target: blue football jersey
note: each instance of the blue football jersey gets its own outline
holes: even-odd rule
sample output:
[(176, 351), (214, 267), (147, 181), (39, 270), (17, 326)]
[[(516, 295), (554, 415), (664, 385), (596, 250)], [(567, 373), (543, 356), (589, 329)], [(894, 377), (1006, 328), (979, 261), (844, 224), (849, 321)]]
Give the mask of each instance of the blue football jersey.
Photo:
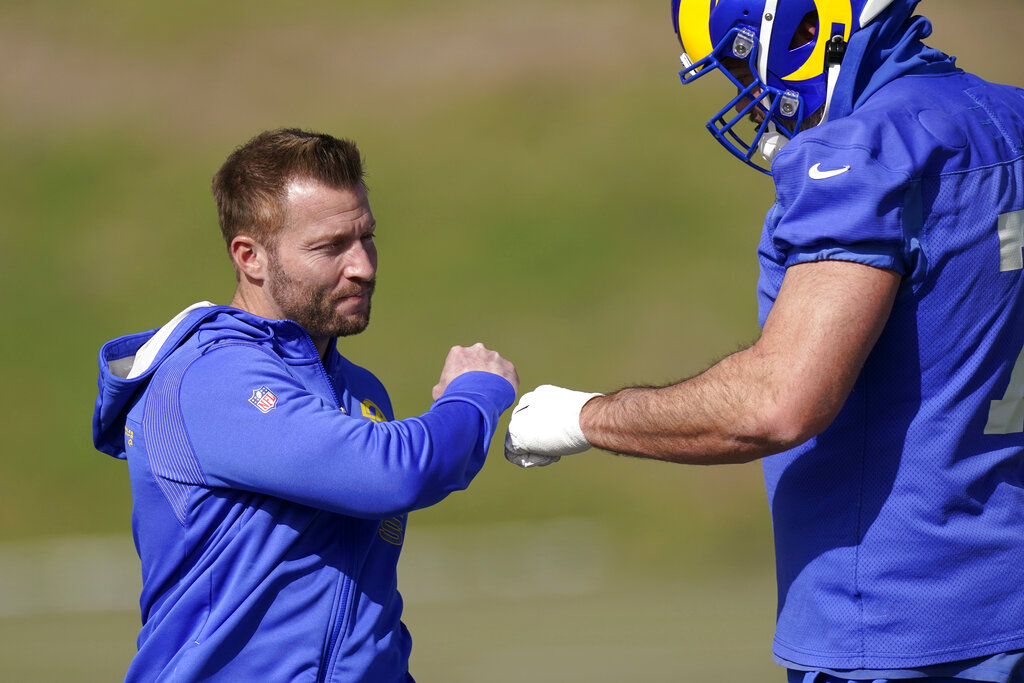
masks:
[(822, 260), (845, 260), (899, 272), (903, 278), (892, 313), (847, 402), (829, 429), (799, 447), (762, 461), (775, 533), (779, 595), (775, 653), (781, 659), (807, 666), (837, 669), (895, 669), (955, 661), (1024, 647), (1024, 483), (1024, 90), (990, 84), (957, 69), (948, 73), (901, 77), (883, 87), (849, 115), (800, 134), (776, 157), (772, 167), (778, 198), (767, 217), (759, 249), (759, 306), (762, 325), (770, 311), (788, 266)]

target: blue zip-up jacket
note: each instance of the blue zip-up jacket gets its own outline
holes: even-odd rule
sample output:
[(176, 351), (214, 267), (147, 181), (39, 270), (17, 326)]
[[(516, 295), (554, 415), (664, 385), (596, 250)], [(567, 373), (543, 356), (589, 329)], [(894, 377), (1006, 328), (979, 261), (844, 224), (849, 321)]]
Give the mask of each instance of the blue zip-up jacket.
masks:
[(142, 568), (141, 629), (126, 681), (407, 681), (411, 637), (401, 621), (402, 601), (397, 589), (396, 570), (408, 512), (435, 504), (453, 491), (465, 488), (482, 466), (500, 414), (512, 404), (515, 392), (507, 379), (477, 371), (458, 376), (424, 415), (395, 422), (386, 390), (372, 374), (343, 358), (333, 347), (323, 363), (306, 331), (292, 321), (263, 319), (230, 307), (197, 303), (162, 328), (111, 340), (100, 350), (99, 391), (94, 418), (94, 443), (99, 450), (128, 462), (133, 500), (133, 533)]

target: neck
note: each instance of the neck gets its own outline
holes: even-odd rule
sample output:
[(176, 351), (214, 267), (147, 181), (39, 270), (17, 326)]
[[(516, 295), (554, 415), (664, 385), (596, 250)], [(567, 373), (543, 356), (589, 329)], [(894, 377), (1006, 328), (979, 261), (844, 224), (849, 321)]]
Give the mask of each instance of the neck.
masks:
[[(261, 297), (252, 295), (239, 285), (229, 305), (256, 316), (275, 320), (284, 319), (280, 312), (275, 307), (270, 305)], [(321, 359), (325, 361), (331, 338), (318, 337), (306, 330)]]
[(262, 289), (249, 286), (243, 281), (239, 283), (230, 304), (231, 306), (260, 317), (271, 319), (278, 319), (282, 317), (276, 307), (263, 294)]
[(319, 354), (321, 361), (326, 361), (327, 352), (330, 344), (330, 339), (319, 339), (310, 335), (310, 337), (314, 344)]

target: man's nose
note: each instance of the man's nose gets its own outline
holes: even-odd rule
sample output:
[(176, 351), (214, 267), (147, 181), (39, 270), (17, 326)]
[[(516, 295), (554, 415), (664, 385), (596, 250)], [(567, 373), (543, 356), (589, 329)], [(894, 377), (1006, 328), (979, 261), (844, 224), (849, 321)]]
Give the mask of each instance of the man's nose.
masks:
[(751, 101), (758, 100), (761, 98), (763, 91), (761, 87), (757, 86), (752, 89), (748, 92), (744, 89), (737, 89), (737, 95), (743, 96), (738, 101), (735, 108), (737, 112), (749, 105)]
[(343, 273), (346, 278), (352, 280), (370, 280), (374, 278), (377, 264), (377, 255), (375, 246), (370, 242), (359, 241), (350, 249), (346, 259), (345, 267)]
[[(763, 91), (760, 87), (755, 87), (749, 94), (738, 100), (734, 108), (737, 114), (742, 114), (745, 108), (749, 106), (752, 101), (760, 101)], [(764, 118), (764, 112), (758, 107), (755, 107), (749, 111), (750, 118), (759, 124)], [(738, 91), (739, 95), (744, 91)]]

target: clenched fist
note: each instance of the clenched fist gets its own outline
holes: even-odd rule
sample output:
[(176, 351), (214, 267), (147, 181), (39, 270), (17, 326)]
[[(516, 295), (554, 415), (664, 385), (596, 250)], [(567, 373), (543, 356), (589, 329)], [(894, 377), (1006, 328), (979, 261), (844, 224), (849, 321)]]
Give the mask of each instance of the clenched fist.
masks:
[(558, 461), (561, 456), (579, 453), (591, 447), (578, 423), (582, 408), (591, 399), (602, 394), (575, 391), (551, 385), (542, 385), (523, 396), (513, 411), (505, 441), (505, 457), (512, 463), (524, 468), (548, 465)]
[(518, 375), (513, 364), (502, 357), (498, 352), (489, 350), (481, 343), (477, 343), (469, 347), (457, 346), (452, 347), (447, 356), (439, 381), (433, 388), (432, 395), (434, 400), (439, 399), (451, 381), (462, 374), (473, 371), (480, 371), (487, 372), (501, 376), (510, 382), (517, 393), (519, 382)]

